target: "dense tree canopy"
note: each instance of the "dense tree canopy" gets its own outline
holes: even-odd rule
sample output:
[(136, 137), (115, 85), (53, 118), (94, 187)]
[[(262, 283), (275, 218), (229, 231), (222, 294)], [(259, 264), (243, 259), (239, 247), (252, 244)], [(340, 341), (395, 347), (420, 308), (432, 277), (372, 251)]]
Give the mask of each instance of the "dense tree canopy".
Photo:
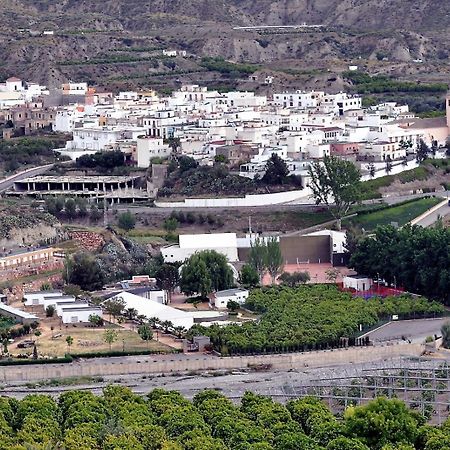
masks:
[(424, 418), (407, 408), (401, 401), (379, 398), (363, 406), (347, 408), (342, 421), (338, 420), (321, 400), (309, 397), (289, 401), (285, 406), (268, 398), (246, 391), (238, 406), (216, 390), (198, 392), (190, 402), (177, 392), (155, 389), (143, 398), (127, 388), (115, 385), (106, 387), (100, 397), (86, 391), (66, 391), (56, 401), (45, 395), (30, 395), (19, 401), (4, 397), (0, 399), (0, 450), (15, 450), (55, 448), (69, 450), (298, 450), (447, 450), (450, 439), (450, 427), (446, 421), (441, 428), (424, 425)]
[(233, 284), (233, 273), (227, 262), (227, 258), (222, 254), (212, 250), (206, 250), (194, 254), (183, 264), (181, 271), (181, 281), (180, 286), (182, 291), (188, 295), (198, 294), (205, 298), (211, 292), (230, 288)]
[(67, 258), (65, 263), (64, 276), (66, 283), (78, 285), (83, 290), (91, 291), (103, 288), (104, 279), (97, 261), (93, 255), (83, 252), (79, 252), (70, 257)]
[(361, 298), (353, 298), (351, 294), (339, 291), (335, 286), (317, 285), (305, 285), (292, 288), (281, 286), (253, 290), (246, 302), (245, 307), (262, 315), (257, 322), (247, 322), (239, 325), (233, 324), (226, 326), (213, 325), (207, 328), (196, 324), (190, 331), (191, 334), (204, 334), (210, 336), (213, 344), (217, 350), (225, 354), (256, 352), (306, 350), (340, 346), (342, 337), (350, 338), (350, 345), (354, 342), (353, 337), (361, 325), (365, 328), (374, 325), (381, 319), (388, 318), (394, 314), (402, 318), (430, 316), (443, 313), (444, 307), (437, 303), (405, 295), (400, 297), (374, 298), (367, 301)]
[(447, 304), (450, 300), (450, 230), (442, 227), (430, 228), (424, 228), (417, 226), (408, 226), (398, 229), (391, 226), (385, 226), (377, 228), (374, 238), (367, 238), (360, 240), (352, 254), (350, 264), (359, 273), (374, 277), (379, 276), (389, 282), (405, 288), (409, 291), (445, 301)]

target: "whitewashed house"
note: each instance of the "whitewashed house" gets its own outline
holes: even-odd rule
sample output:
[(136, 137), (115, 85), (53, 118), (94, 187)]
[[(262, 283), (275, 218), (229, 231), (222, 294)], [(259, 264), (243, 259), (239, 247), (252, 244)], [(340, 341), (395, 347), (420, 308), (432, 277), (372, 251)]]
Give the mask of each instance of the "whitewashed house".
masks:
[(238, 289), (231, 289), (219, 291), (215, 292), (212, 296), (210, 300), (210, 306), (219, 309), (223, 309), (227, 308), (228, 302), (233, 301), (237, 302), (240, 305), (244, 304), (249, 295), (249, 291), (245, 289), (241, 289), (237, 288)]

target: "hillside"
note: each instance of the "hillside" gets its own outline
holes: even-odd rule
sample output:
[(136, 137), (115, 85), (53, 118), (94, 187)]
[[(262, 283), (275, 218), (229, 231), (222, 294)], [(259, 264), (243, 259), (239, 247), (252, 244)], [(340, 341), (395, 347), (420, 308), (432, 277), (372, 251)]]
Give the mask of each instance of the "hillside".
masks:
[[(256, 2), (247, 0), (105, 0), (101, 2), (90, 0), (3, 0), (0, 5), (0, 54), (3, 62), (0, 66), (0, 76), (20, 75), (52, 86), (68, 79), (82, 78), (112, 88), (151, 85), (160, 89), (173, 87), (176, 83), (197, 81), (212, 85), (250, 87), (242, 83), (244, 76), (229, 77), (204, 68), (200, 58), (206, 56), (222, 57), (234, 62), (259, 64), (258, 68), (275, 75), (275, 87), (309, 85), (339, 90), (344, 86), (339, 74), (353, 61), (371, 71), (380, 70), (406, 79), (431, 81), (448, 79), (450, 46), (450, 5), (440, 0), (260, 0)], [(247, 25), (281, 25), (305, 23), (325, 25), (321, 30), (283, 34), (262, 33), (236, 30), (232, 27)], [(163, 48), (185, 49), (191, 57), (167, 60), (160, 55)], [(38, 35), (45, 30), (54, 30), (55, 36)]]

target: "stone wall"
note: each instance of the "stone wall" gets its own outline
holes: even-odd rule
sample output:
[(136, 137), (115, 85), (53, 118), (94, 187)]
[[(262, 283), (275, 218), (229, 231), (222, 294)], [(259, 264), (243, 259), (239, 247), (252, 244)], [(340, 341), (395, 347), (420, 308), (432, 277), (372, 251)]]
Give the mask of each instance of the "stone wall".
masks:
[(423, 352), (425, 347), (421, 344), (399, 344), (373, 347), (355, 347), (336, 350), (286, 354), (233, 357), (222, 358), (205, 355), (185, 355), (141, 356), (95, 359), (78, 361), (68, 364), (31, 365), (23, 366), (10, 366), (0, 367), (0, 382), (37, 381), (47, 379), (87, 376), (100, 376), (132, 374), (140, 375), (214, 371), (215, 370), (234, 370), (262, 366), (269, 366), (275, 370), (301, 369), (307, 367), (323, 367), (332, 365), (368, 362), (404, 356), (420, 356)]

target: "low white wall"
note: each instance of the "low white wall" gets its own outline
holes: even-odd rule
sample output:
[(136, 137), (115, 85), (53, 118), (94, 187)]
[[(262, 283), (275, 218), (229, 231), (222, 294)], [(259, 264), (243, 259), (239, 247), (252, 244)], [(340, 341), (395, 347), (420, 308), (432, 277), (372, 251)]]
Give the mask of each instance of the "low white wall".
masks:
[(246, 207), (272, 205), (292, 202), (302, 199), (306, 199), (311, 195), (311, 191), (308, 187), (302, 190), (288, 191), (269, 194), (253, 194), (242, 197), (209, 198), (193, 199), (186, 199), (180, 202), (155, 202), (155, 207), (168, 208), (177, 208), (188, 207), (192, 208), (201, 207)]

